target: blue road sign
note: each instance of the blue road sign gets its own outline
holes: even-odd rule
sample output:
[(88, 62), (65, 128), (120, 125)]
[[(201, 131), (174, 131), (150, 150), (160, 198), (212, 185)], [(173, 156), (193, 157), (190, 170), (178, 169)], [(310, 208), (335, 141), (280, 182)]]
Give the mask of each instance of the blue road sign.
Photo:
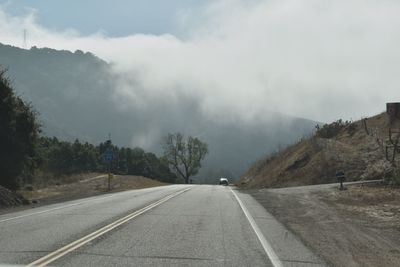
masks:
[(104, 155), (104, 159), (106, 162), (110, 162), (114, 159), (114, 155), (112, 150), (113, 149), (109, 148), (105, 151)]

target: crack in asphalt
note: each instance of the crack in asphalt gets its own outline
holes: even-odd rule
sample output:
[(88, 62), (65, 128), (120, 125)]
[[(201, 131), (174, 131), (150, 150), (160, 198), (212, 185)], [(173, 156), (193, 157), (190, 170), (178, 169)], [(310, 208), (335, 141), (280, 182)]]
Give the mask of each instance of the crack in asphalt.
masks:
[(310, 261), (300, 260), (294, 260), (282, 259), (280, 260), (284, 262), (299, 263), (305, 263), (310, 264), (321, 265), (321, 262)]

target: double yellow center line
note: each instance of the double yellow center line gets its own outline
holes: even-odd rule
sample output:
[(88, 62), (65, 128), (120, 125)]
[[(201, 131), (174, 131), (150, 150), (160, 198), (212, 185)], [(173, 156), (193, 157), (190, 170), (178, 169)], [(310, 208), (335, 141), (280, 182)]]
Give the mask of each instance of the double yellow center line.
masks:
[(177, 196), (191, 189), (192, 188), (186, 188), (186, 189), (175, 192), (149, 205), (126, 216), (95, 231), (55, 251), (31, 263), (26, 266), (45, 266), (53, 262), (63, 256), (75, 250), (93, 240), (99, 237), (121, 225), (146, 212), (158, 206), (172, 198)]

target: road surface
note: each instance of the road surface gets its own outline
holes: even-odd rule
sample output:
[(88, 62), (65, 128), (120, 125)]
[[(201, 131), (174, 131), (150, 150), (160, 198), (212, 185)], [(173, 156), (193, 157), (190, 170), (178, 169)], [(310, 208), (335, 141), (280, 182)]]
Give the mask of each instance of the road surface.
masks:
[(190, 185), (173, 185), (104, 195), (6, 214), (0, 216), (0, 263), (20, 265), (83, 266), (324, 266), (323, 262), (303, 245), (250, 196), (224, 186)]

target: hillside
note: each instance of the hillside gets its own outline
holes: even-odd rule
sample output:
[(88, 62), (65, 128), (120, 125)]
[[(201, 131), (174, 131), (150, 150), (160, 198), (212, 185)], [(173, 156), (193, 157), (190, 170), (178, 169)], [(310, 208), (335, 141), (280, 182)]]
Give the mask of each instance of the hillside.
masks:
[[(139, 147), (157, 154), (161, 154), (161, 140), (167, 133), (181, 132), (186, 135), (196, 136), (209, 145), (209, 153), (198, 176), (193, 180), (197, 182), (216, 183), (220, 176), (227, 176), (233, 179), (239, 178), (254, 161), (266, 154), (276, 150), (278, 146), (282, 146), (292, 143), (300, 137), (311, 132), (317, 122), (305, 119), (292, 117), (272, 112), (260, 118), (256, 118), (251, 121), (242, 121), (238, 119), (228, 119), (221, 115), (219, 119), (211, 119), (205, 115), (197, 96), (177, 95), (174, 103), (146, 93), (145, 89), (133, 82), (130, 89), (138, 99), (127, 107), (121, 94), (125, 89), (119, 82), (120, 76), (113, 71), (113, 65), (87, 52), (78, 51), (74, 52), (32, 47), (28, 50), (0, 44), (0, 66), (8, 69), (7, 75), (12, 79), (15, 90), (38, 111), (44, 134), (57, 137), (63, 140), (73, 141), (75, 138), (95, 144), (105, 141), (111, 132), (114, 144), (121, 146)], [(130, 79), (135, 80), (134, 73)]]
[(38, 112), (44, 133), (50, 136), (56, 136), (62, 139), (73, 140), (77, 138), (91, 142), (103, 141), (108, 134), (103, 130), (123, 126), (120, 115), (116, 118), (114, 105), (112, 98), (113, 77), (110, 72), (108, 64), (90, 53), (62, 51), (46, 48), (41, 49), (34, 47), (28, 50), (0, 44), (0, 66), (7, 69), (7, 74), (10, 78), (16, 91), (25, 100), (31, 103)]
[[(260, 160), (253, 164), (249, 170), (241, 178), (238, 183), (242, 188), (280, 187), (306, 185), (336, 182), (335, 173), (339, 170), (343, 170), (346, 175), (347, 181), (382, 178), (390, 172), (391, 166), (385, 156), (384, 143), (388, 136), (388, 121), (386, 113), (382, 113), (366, 120), (366, 128), (363, 121), (348, 123), (342, 122), (341, 126), (336, 127), (338, 130), (332, 136), (324, 137), (323, 133), (317, 131), (314, 135), (286, 148), (279, 152)], [(335, 128), (332, 123), (330, 127)]]

